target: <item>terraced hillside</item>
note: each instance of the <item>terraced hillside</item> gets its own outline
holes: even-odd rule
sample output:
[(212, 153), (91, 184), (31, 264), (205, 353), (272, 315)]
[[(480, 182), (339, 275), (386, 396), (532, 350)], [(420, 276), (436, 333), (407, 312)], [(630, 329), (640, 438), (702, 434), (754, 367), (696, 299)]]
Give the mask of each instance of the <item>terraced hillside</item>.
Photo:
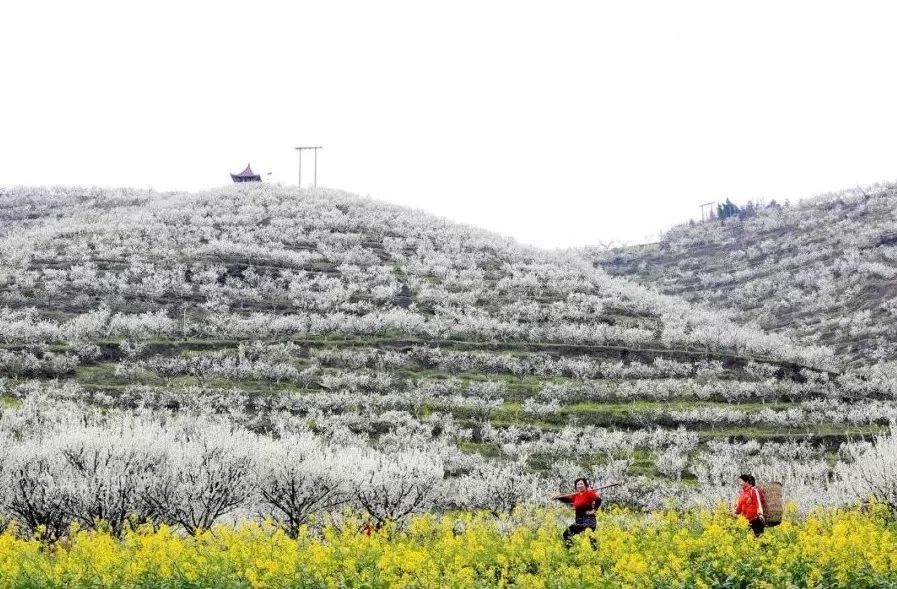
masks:
[(837, 357), (858, 365), (897, 360), (897, 193), (897, 186), (887, 185), (823, 195), (795, 206), (770, 207), (744, 222), (735, 218), (673, 228), (657, 243), (603, 252), (594, 251), (590, 254), (597, 265), (613, 275), (629, 278), (692, 302), (723, 311), (739, 323), (786, 335), (806, 344), (831, 347)]
[[(0, 192), (0, 441), (9, 451), (0, 462), (0, 510), (34, 527), (109, 516), (109, 501), (123, 514), (134, 511), (194, 530), (233, 513), (267, 514), (294, 527), (312, 512), (352, 502), (381, 521), (424, 509), (479, 506), (499, 511), (552, 493), (584, 471), (600, 481), (627, 479), (617, 499), (649, 506), (680, 495), (683, 486), (699, 488), (698, 499), (729, 494), (732, 478), (747, 468), (787, 482), (796, 497), (835, 502), (844, 492), (831, 480), (857, 457), (842, 442), (883, 430), (897, 415), (895, 392), (878, 381), (848, 373), (825, 350), (729, 321), (714, 313), (608, 275), (579, 254), (539, 251), (484, 231), (332, 190), (301, 191), (259, 184), (193, 194), (67, 189), (8, 189)], [(45, 498), (67, 496), (64, 517), (22, 515), (36, 495)]]

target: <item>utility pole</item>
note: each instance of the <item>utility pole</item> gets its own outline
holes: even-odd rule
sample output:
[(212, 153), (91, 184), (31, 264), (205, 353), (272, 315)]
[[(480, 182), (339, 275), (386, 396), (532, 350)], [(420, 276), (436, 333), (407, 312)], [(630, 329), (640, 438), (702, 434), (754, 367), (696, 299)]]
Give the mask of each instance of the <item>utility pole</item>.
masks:
[(301, 178), (302, 156), (302, 150), (314, 150), (315, 165), (314, 174), (314, 185), (316, 188), (317, 164), (317, 151), (324, 148), (321, 146), (304, 146), (300, 147), (294, 147), (299, 153), (299, 172), (298, 181), (300, 189), (301, 187)]
[[(705, 220), (704, 215), (704, 208), (708, 206), (711, 206), (715, 204), (715, 201), (711, 201), (700, 205), (701, 213), (701, 218), (702, 222)], [(708, 219), (712, 217), (712, 209), (710, 214), (708, 214)]]

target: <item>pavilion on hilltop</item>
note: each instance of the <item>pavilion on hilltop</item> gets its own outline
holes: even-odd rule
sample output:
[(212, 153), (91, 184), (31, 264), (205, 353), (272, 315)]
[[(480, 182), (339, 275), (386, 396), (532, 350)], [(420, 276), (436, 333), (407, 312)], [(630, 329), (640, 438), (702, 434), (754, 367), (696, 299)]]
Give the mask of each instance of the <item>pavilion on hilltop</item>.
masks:
[(261, 182), (261, 178), (260, 175), (254, 173), (251, 169), (250, 164), (247, 164), (247, 167), (243, 171), (238, 174), (230, 174), (232, 179), (234, 183), (251, 182)]

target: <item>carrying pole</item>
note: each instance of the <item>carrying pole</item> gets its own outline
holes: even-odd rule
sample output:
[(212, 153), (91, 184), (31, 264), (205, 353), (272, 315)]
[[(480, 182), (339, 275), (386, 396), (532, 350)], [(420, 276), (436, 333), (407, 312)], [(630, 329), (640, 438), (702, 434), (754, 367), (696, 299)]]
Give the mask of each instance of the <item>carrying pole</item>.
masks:
[(621, 481), (602, 486), (597, 488), (597, 490), (602, 490), (618, 486), (620, 486), (624, 483)]

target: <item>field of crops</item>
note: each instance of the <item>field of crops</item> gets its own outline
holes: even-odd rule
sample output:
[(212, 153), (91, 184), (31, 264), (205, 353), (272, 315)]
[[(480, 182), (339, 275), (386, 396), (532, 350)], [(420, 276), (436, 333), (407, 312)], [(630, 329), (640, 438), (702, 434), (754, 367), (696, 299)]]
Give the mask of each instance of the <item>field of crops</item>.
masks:
[(482, 512), (415, 516), (403, 530), (390, 525), (370, 534), (363, 532), (363, 518), (347, 513), (320, 526), (303, 527), (296, 539), (288, 537), (279, 526), (250, 521), (238, 526), (220, 526), (193, 536), (179, 534), (165, 526), (154, 529), (147, 525), (126, 532), (121, 539), (99, 530), (73, 532), (66, 540), (52, 545), (16, 537), (10, 530), (0, 536), (0, 587), (367, 587), (511, 587), (556, 588), (589, 587), (770, 587), (893, 587), (897, 582), (897, 525), (888, 509), (877, 505), (864, 509), (816, 511), (799, 518), (792, 512), (783, 524), (754, 539), (741, 519), (733, 519), (722, 504), (714, 511), (636, 513), (614, 509), (599, 515), (595, 550), (585, 536), (578, 536), (572, 549), (566, 549), (559, 537), (567, 514), (556, 510), (525, 510), (497, 519)]

